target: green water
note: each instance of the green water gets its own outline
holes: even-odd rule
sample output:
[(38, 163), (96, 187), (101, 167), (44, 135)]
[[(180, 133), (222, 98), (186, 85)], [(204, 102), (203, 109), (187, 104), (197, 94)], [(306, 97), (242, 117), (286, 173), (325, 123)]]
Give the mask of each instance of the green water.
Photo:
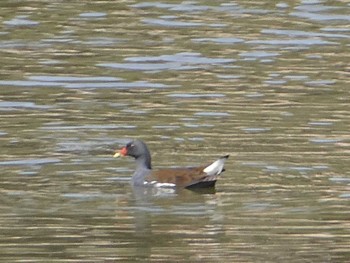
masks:
[[(63, 2), (41, 1), (1, 1), (0, 53), (2, 61), (0, 68), (0, 179), (0, 261), (7, 262), (347, 262), (350, 255), (349, 206), (350, 191), (349, 162), (349, 16), (349, 5), (344, 2), (324, 1), (245, 2), (169, 1), (165, 2), (117, 1), (69, 1)], [(225, 154), (230, 154), (225, 173), (218, 180), (215, 193), (194, 193), (186, 190), (175, 193), (132, 188), (128, 182), (135, 166), (132, 159), (112, 159), (112, 153), (131, 138), (139, 138), (147, 142), (152, 153), (154, 167), (187, 166), (205, 163)]]

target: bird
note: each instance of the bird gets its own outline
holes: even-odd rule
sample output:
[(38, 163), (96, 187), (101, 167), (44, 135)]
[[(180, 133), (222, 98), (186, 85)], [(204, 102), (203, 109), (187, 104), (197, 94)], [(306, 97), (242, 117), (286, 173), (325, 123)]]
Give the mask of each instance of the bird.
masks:
[(224, 168), (225, 161), (229, 158), (228, 154), (207, 165), (203, 165), (194, 167), (172, 168), (167, 168), (155, 170), (152, 169), (151, 158), (150, 152), (146, 144), (142, 140), (136, 139), (129, 142), (112, 156), (116, 158), (120, 157), (129, 156), (134, 158), (136, 162), (136, 169), (132, 177), (132, 184), (135, 186), (148, 186), (179, 189), (184, 188), (192, 190), (215, 187), (215, 184), (219, 175), (226, 170)]

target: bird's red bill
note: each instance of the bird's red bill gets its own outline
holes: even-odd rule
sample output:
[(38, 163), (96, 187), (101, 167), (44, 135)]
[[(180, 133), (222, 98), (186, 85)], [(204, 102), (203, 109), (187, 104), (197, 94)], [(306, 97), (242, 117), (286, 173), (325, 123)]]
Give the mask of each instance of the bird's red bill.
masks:
[(121, 150), (116, 152), (113, 157), (117, 158), (121, 156), (126, 156), (127, 155), (127, 151), (128, 152), (126, 147), (123, 147)]
[(120, 154), (123, 156), (126, 156), (127, 154), (127, 149), (128, 148), (124, 147), (120, 150)]

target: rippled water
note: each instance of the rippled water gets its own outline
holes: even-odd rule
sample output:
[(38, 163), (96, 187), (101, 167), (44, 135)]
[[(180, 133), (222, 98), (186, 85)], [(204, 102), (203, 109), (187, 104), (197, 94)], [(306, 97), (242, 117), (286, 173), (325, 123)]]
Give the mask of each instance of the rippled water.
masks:
[[(5, 1), (1, 3), (0, 51), (2, 60), (0, 74), (0, 146), (1, 152), (0, 261), (7, 262), (300, 262), (347, 262), (350, 257), (349, 205), (350, 197), (349, 159), (350, 155), (349, 134), (349, 4), (345, 1), (298, 1), (270, 2), (238, 1), (234, 2), (176, 1), (69, 1)], [(114, 160), (111, 153), (131, 138), (141, 138), (150, 145), (155, 167), (184, 166), (204, 163), (224, 154), (230, 154), (225, 173), (217, 183), (216, 192), (193, 193), (187, 190), (176, 192), (132, 188), (129, 183), (134, 166), (131, 159)]]

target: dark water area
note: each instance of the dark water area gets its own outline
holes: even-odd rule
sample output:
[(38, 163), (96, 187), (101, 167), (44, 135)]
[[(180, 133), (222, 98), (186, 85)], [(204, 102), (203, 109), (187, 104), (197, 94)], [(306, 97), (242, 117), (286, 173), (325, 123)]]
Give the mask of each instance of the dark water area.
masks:
[[(170, 1), (5, 1), (0, 2), (0, 52), (1, 56), (0, 77), (0, 262), (348, 262), (350, 257), (350, 155), (349, 72), (350, 6), (347, 1)], [(215, 191), (199, 193), (184, 190), (176, 192), (165, 190), (134, 188), (129, 183), (134, 167), (133, 159), (112, 159), (113, 152), (132, 138), (144, 139), (151, 149), (154, 167), (188, 166), (206, 163), (226, 154), (230, 154), (225, 173), (218, 180)]]

